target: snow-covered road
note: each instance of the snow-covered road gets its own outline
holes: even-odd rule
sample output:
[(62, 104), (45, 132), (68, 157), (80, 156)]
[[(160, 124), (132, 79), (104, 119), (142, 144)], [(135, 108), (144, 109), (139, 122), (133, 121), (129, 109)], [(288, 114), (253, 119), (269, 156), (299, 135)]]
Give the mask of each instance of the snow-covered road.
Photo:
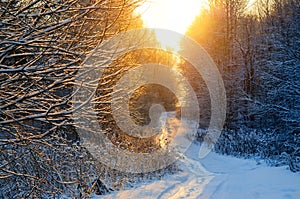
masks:
[(293, 173), (285, 167), (268, 167), (262, 160), (259, 164), (256, 160), (247, 160), (211, 153), (205, 158), (201, 160), (198, 157), (199, 145), (193, 144), (186, 153), (183, 159), (179, 162), (182, 172), (175, 175), (167, 175), (163, 179), (143, 184), (134, 189), (116, 192), (114, 192), (108, 195), (94, 198), (120, 198), (124, 199), (143, 198), (154, 198), (169, 199), (188, 198), (241, 199), (285, 199), (300, 199), (300, 173)]

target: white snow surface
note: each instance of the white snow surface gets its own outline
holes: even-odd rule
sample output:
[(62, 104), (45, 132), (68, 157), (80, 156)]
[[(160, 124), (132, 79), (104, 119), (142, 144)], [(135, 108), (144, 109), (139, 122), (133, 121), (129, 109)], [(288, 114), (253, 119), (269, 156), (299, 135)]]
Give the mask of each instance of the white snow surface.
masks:
[(154, 198), (167, 199), (198, 198), (229, 199), (300, 199), (300, 173), (292, 173), (286, 166), (282, 167), (269, 167), (262, 161), (259, 162), (252, 159), (241, 159), (229, 156), (220, 155), (212, 152), (203, 159), (198, 159), (198, 151), (200, 146), (196, 144), (192, 144), (181, 160), (179, 160), (180, 172), (174, 175), (165, 175), (162, 179), (141, 184), (133, 189), (113, 192), (110, 194), (102, 196), (93, 196), (93, 199), (103, 198), (110, 199), (118, 198), (127, 199), (150, 199)]

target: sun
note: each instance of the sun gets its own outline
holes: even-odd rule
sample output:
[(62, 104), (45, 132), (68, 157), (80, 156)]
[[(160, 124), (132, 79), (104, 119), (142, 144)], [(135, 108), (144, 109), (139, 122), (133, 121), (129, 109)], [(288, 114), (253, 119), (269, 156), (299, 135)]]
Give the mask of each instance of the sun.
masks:
[[(194, 20), (196, 16), (200, 14), (201, 10), (208, 7), (208, 0), (149, 0), (145, 0), (145, 3), (136, 10), (141, 16), (144, 23), (145, 27), (151, 28), (155, 28), (166, 29), (180, 33), (182, 35), (184, 35), (188, 28)], [(181, 37), (177, 38), (171, 37), (170, 39), (170, 35), (162, 35), (158, 32), (156, 32), (156, 36), (159, 42), (161, 43), (161, 47), (165, 49), (171, 49), (176, 51), (180, 50), (180, 44)]]
[(200, 14), (201, 9), (207, 7), (207, 0), (147, 0), (142, 6), (137, 9), (138, 13), (140, 13), (144, 22), (147, 27), (152, 28), (159, 28), (168, 29), (183, 34), (185, 33), (187, 29), (193, 21), (196, 16)]

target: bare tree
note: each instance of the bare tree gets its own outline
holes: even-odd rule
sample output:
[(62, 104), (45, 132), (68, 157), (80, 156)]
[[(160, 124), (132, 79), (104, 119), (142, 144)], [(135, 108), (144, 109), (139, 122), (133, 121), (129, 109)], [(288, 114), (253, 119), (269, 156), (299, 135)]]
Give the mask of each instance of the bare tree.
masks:
[[(0, 197), (17, 198), (41, 198), (47, 196), (58, 196), (62, 194), (85, 197), (85, 194), (91, 194), (97, 186), (100, 187), (93, 161), (87, 151), (77, 144), (78, 138), (74, 128), (71, 116), (75, 110), (71, 102), (74, 79), (80, 65), (89, 53), (106, 39), (133, 26), (134, 17), (133, 12), (140, 0), (81, 0), (59, 1), (49, 0), (19, 1), (11, 0), (0, 2), (0, 136)], [(107, 191), (103, 187), (100, 191)]]
[[(227, 1), (210, 1), (210, 9), (201, 14), (190, 28), (189, 34), (203, 45), (216, 62), (223, 76), (227, 92), (228, 102), (228, 108), (226, 124), (226, 128), (220, 138), (216, 148), (220, 152), (246, 156), (250, 154), (256, 154), (271, 160), (272, 164), (278, 165), (283, 163), (291, 165), (299, 165), (299, 105), (299, 70), (299, 1), (287, 0), (257, 1), (253, 7), (251, 13), (244, 11), (245, 2)], [(285, 153), (291, 157), (285, 158)]]

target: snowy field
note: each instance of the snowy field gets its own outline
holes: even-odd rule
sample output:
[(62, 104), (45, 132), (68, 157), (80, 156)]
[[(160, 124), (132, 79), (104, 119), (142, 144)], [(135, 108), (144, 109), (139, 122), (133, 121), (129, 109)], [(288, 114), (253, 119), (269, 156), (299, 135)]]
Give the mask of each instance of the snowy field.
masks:
[(149, 198), (174, 199), (186, 198), (239, 199), (300, 199), (300, 173), (293, 173), (287, 169), (287, 166), (281, 167), (269, 167), (262, 161), (258, 162), (254, 160), (248, 160), (225, 156), (214, 153), (210, 153), (205, 159), (199, 160), (198, 155), (199, 145), (193, 144), (186, 153), (184, 158), (178, 162), (182, 171), (175, 175), (168, 175), (159, 180), (142, 184), (134, 189), (116, 192), (103, 196), (94, 196), (93, 199), (103, 198), (110, 199), (117, 198), (128, 199), (136, 198), (145, 199)]

